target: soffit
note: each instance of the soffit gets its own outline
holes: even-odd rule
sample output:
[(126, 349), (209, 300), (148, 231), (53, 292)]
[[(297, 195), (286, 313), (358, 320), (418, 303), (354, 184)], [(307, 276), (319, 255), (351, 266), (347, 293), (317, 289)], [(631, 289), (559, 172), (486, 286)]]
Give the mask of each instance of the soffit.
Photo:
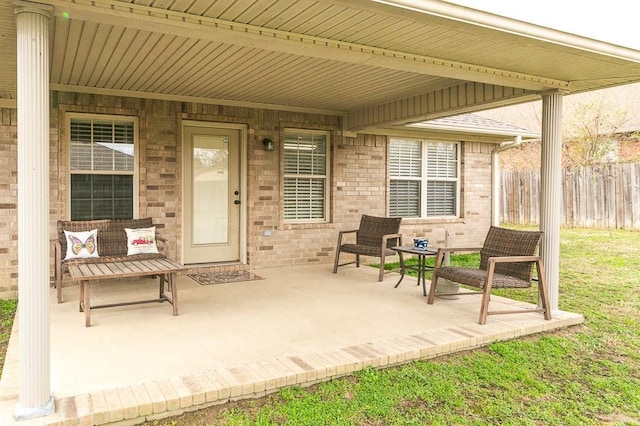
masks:
[[(577, 92), (640, 81), (640, 53), (626, 50), (603, 53), (591, 48), (578, 48), (564, 41), (561, 33), (551, 31), (550, 35), (561, 41), (551, 41), (544, 31), (535, 36), (520, 34), (518, 24), (508, 31), (448, 18), (439, 14), (428, 14), (364, 0), (224, 0), (95, 1), (87, 0), (44, 0), (55, 7), (52, 23), (50, 81), (54, 89), (252, 105), (278, 108), (299, 109), (340, 114), (452, 86), (465, 80), (525, 89), (527, 95), (550, 89), (566, 89)], [(11, 0), (0, 0), (0, 54), (3, 64), (0, 74), (0, 99), (15, 99), (15, 17)], [(431, 1), (436, 7), (445, 3)]]

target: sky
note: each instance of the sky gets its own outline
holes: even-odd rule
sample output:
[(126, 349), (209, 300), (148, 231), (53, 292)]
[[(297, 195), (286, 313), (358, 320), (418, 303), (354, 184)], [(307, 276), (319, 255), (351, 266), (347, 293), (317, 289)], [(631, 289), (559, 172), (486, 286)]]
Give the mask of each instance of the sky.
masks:
[(635, 49), (640, 51), (640, 2), (633, 0), (539, 0), (532, 1), (516, 0), (446, 0), (446, 1), (551, 28)]
[[(496, 0), (444, 0), (446, 1), (508, 17), (626, 47), (640, 50), (640, 1), (634, 0)], [(565, 107), (573, 103), (579, 104), (586, 99), (604, 99), (609, 108), (619, 111), (626, 111), (629, 127), (640, 128), (640, 84), (616, 87), (588, 93), (567, 96)], [(531, 111), (540, 107), (540, 101), (488, 111), (479, 114), (498, 120), (530, 129), (539, 129), (539, 117)], [(570, 112), (565, 112), (565, 116), (570, 116)]]

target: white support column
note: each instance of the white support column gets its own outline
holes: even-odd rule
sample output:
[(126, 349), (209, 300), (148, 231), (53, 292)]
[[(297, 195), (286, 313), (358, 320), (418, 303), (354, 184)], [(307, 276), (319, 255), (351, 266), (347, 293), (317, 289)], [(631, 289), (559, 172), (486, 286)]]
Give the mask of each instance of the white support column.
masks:
[(541, 201), (540, 228), (544, 233), (542, 239), (540, 251), (544, 262), (550, 302), (552, 311), (558, 311), (559, 287), (560, 226), (561, 222), (562, 194), (561, 174), (562, 136), (562, 106), (563, 94), (557, 91), (542, 94), (542, 134), (541, 167)]
[(14, 418), (20, 420), (43, 416), (54, 411), (54, 404), (50, 389), (49, 250), (49, 35), (49, 9), (42, 9), (48, 6), (16, 1), (17, 53), (18, 177), (18, 291), (19, 351), (19, 397)]

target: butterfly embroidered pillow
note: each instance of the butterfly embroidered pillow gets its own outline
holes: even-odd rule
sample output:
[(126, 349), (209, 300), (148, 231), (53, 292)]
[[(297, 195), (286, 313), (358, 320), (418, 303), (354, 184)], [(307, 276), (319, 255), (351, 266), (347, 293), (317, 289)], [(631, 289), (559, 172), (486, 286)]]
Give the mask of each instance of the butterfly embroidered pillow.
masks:
[(67, 250), (65, 260), (77, 258), (84, 258), (99, 257), (97, 242), (97, 228), (90, 231), (78, 232), (72, 232), (64, 230), (64, 232), (67, 242)]
[(148, 254), (150, 253), (157, 254), (158, 252), (155, 234), (156, 226), (146, 228), (124, 228), (127, 236), (127, 255), (144, 254)]

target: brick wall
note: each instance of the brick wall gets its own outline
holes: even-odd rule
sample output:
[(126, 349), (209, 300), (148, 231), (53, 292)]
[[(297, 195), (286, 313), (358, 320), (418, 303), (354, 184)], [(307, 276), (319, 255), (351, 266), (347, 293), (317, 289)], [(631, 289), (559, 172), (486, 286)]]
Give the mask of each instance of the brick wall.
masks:
[(640, 162), (640, 133), (635, 132), (630, 134), (622, 135), (618, 142), (618, 162)]
[(0, 174), (0, 299), (17, 298), (17, 171), (17, 113), (16, 109), (0, 108), (0, 168), (4, 172)]
[[(251, 268), (333, 262), (338, 230), (357, 228), (361, 214), (386, 215), (388, 200), (387, 137), (360, 134), (355, 138), (341, 136), (341, 117), (235, 107), (55, 92), (52, 97), (51, 126), (51, 238), (55, 237), (56, 220), (67, 219), (68, 150), (65, 123), (66, 112), (135, 116), (139, 121), (139, 217), (152, 216), (160, 232), (169, 239), (171, 253), (180, 253), (182, 213), (182, 169), (181, 136), (182, 120), (191, 120), (241, 124), (247, 127), (247, 257)], [(331, 135), (331, 222), (319, 224), (287, 224), (282, 219), (283, 132), (286, 127), (329, 131)], [(445, 232), (449, 231), (450, 245), (467, 246), (481, 244), (490, 222), (491, 201), (490, 194), (490, 162), (492, 145), (478, 143), (463, 143), (462, 148), (462, 218), (431, 221), (404, 219), (401, 230), (408, 244), (414, 236), (427, 236), (433, 245), (443, 245)], [(0, 180), (0, 297), (15, 297), (17, 293), (16, 110), (3, 108), (0, 125), (0, 163), (8, 171)], [(275, 142), (275, 152), (265, 152), (261, 140), (267, 136)]]
[[(279, 214), (274, 217), (273, 223), (279, 223), (278, 229), (273, 230), (271, 237), (265, 237), (258, 234), (254, 236), (257, 242), (253, 265), (257, 267), (277, 265), (316, 263), (329, 263), (333, 261), (338, 230), (357, 228), (361, 214), (385, 215), (385, 188), (386, 184), (385, 171), (386, 146), (385, 138), (377, 136), (361, 135), (357, 138), (345, 138), (336, 135), (333, 139), (332, 154), (333, 158), (332, 165), (331, 223), (323, 224), (284, 224)], [(275, 183), (280, 198), (282, 195), (279, 178)]]

